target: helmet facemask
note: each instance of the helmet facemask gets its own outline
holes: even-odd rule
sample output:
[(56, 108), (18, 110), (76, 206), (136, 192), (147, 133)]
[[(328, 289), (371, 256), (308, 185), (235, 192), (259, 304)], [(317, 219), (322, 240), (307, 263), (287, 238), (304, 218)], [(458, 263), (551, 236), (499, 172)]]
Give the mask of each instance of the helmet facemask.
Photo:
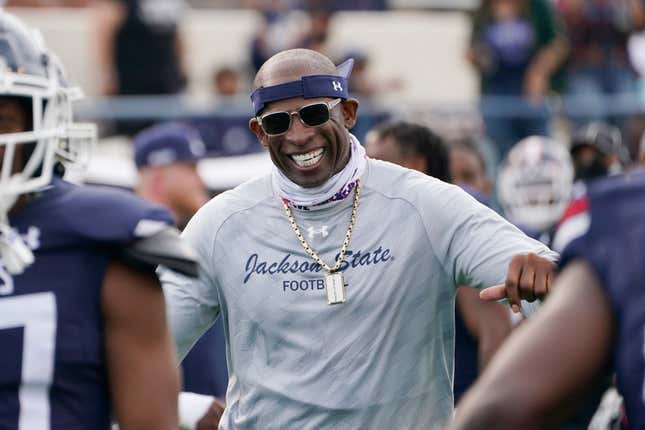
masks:
[(97, 133), (95, 125), (73, 123), (72, 103), (82, 97), (81, 90), (68, 86), (63, 69), (57, 58), (46, 49), (39, 33), (28, 28), (16, 18), (0, 10), (0, 97), (18, 99), (29, 119), (24, 130), (8, 133), (0, 133), (0, 255), (2, 262), (11, 274), (20, 273), (34, 260), (30, 250), (8, 223), (8, 213), (22, 195), (37, 192), (50, 184), (57, 164), (69, 166), (87, 163)]
[(523, 140), (517, 143), (510, 153), (500, 172), (498, 179), (498, 196), (507, 218), (516, 225), (542, 232), (550, 229), (558, 222), (570, 199), (573, 180), (573, 167), (569, 154), (565, 147), (547, 138), (534, 136)]
[[(46, 77), (15, 73), (0, 63), (0, 96), (21, 97), (30, 100), (31, 116), (31, 129), (16, 133), (0, 133), (0, 153), (4, 152), (0, 170), (0, 213), (8, 211), (20, 195), (37, 191), (51, 183), (55, 164), (59, 162), (68, 167), (72, 166), (87, 165), (92, 148), (96, 139), (96, 128), (94, 124), (72, 123), (72, 102), (80, 97), (77, 89), (65, 87), (60, 78), (62, 71), (54, 57), (49, 56), (48, 63), (49, 72)], [(15, 160), (20, 153), (22, 160)]]

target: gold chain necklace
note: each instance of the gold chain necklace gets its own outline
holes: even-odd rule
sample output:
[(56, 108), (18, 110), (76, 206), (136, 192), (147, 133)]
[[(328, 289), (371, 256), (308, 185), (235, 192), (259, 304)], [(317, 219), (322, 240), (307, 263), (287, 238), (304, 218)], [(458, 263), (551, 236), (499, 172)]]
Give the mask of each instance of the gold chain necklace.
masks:
[(283, 200), (282, 202), (287, 216), (293, 230), (305, 251), (314, 261), (327, 271), (324, 278), (328, 305), (335, 304), (344, 303), (346, 299), (344, 284), (342, 273), (338, 271), (342, 264), (351, 240), (352, 232), (354, 227), (359, 203), (360, 187), (360, 180), (357, 180), (356, 184), (350, 221), (339, 256), (334, 267), (331, 267), (322, 260), (306, 241), (299, 228), (288, 204)]

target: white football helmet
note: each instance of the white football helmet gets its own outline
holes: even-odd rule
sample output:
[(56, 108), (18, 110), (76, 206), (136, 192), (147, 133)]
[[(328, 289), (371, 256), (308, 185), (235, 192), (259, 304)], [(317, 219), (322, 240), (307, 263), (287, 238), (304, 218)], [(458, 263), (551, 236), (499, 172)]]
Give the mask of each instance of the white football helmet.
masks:
[(38, 32), (30, 29), (14, 16), (0, 10), (0, 99), (8, 97), (18, 101), (24, 107), (27, 114), (28, 129), (14, 133), (0, 133), (0, 261), (11, 274), (21, 273), (33, 260), (33, 256), (18, 234), (8, 225), (8, 213), (20, 195), (37, 191), (50, 183), (57, 164), (87, 163), (91, 149), (95, 142), (97, 134), (95, 125), (74, 123), (72, 117), (72, 102), (82, 98), (82, 91), (68, 85), (62, 66), (56, 57), (45, 48), (42, 38)]
[(574, 175), (573, 165), (567, 147), (543, 136), (531, 136), (520, 141), (511, 149), (500, 170), (497, 183), (498, 198), (506, 216), (513, 224), (529, 228), (538, 232), (543, 232), (554, 226), (560, 218), (570, 199)]
[[(20, 194), (33, 192), (49, 184), (57, 161), (66, 164), (87, 162), (97, 134), (95, 124), (73, 123), (71, 103), (83, 97), (79, 88), (68, 86), (62, 66), (56, 57), (45, 48), (42, 38), (38, 32), (30, 29), (14, 16), (0, 10), (0, 97), (24, 97), (31, 109), (32, 128), (23, 132), (0, 135), (0, 214), (6, 213)], [(22, 160), (15, 160), (19, 151), (22, 156)]]

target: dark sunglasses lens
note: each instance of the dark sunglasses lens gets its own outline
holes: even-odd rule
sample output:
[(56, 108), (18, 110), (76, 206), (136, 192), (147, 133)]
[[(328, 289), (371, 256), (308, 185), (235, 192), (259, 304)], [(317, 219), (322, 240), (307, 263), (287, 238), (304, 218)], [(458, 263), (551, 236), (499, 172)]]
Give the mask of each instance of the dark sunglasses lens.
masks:
[(329, 110), (326, 104), (322, 103), (314, 104), (304, 107), (299, 110), (299, 115), (302, 120), (306, 125), (311, 126), (318, 126), (323, 124), (328, 121), (330, 117)]
[(285, 112), (277, 112), (266, 115), (261, 119), (261, 124), (265, 132), (270, 135), (279, 134), (283, 133), (287, 131), (290, 125), (291, 117), (289, 113)]

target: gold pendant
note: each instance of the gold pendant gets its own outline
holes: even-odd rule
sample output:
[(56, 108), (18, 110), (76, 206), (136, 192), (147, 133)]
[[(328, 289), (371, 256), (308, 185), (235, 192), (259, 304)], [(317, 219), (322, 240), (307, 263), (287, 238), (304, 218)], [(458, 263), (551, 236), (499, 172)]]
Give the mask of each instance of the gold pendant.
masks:
[(327, 298), (328, 303), (329, 305), (344, 303), (346, 300), (344, 282), (343, 277), (341, 272), (336, 272), (334, 273), (328, 273), (324, 276)]

